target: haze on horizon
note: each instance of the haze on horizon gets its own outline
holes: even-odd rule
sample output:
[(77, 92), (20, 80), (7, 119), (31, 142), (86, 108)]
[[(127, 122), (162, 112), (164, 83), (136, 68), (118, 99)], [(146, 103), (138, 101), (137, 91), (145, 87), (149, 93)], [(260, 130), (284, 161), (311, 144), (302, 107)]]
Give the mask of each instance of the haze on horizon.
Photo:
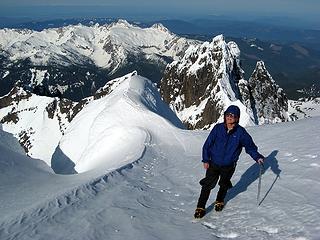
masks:
[(177, 0), (173, 1), (167, 0), (156, 1), (148, 0), (110, 0), (106, 1), (102, 0), (54, 0), (24, 0), (22, 4), (20, 0), (1, 0), (0, 5), (0, 17), (11, 18), (22, 18), (37, 19), (42, 18), (50, 19), (54, 18), (91, 17), (116, 17), (136, 19), (138, 20), (148, 18), (153, 20), (167, 18), (178, 18), (183, 19), (195, 17), (222, 16), (242, 20), (269, 19), (275, 18), (276, 20), (294, 23), (298, 20), (320, 29), (320, 18), (318, 13), (320, 9), (320, 1), (316, 0), (270, 0), (266, 1), (258, 0), (254, 1), (250, 0), (200, 0), (196, 1), (190, 0)]

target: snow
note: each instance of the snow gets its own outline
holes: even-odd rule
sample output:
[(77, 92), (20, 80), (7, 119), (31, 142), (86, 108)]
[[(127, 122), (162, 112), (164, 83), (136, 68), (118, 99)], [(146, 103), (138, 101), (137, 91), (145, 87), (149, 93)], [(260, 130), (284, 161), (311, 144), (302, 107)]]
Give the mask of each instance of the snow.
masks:
[(10, 71), (5, 71), (3, 74), (2, 79), (3, 79), (9, 75)]
[(302, 119), (302, 118), (319, 116), (320, 114), (320, 98), (316, 98), (308, 101), (304, 101), (290, 100), (289, 99), (288, 104), (290, 114), (294, 114), (297, 118), (298, 119)]
[(318, 239), (320, 232), (320, 204), (318, 200), (318, 194), (320, 190), (319, 161), (320, 152), (318, 145), (320, 139), (319, 116), (315, 116), (302, 120), (271, 125), (255, 126), (247, 128), (258, 146), (260, 152), (266, 156), (265, 168), (262, 178), (260, 206), (256, 203), (259, 167), (248, 155), (243, 152), (232, 180), (234, 187), (228, 191), (226, 208), (220, 213), (213, 212), (210, 204), (214, 201), (217, 190), (213, 190), (208, 203), (208, 213), (203, 220), (193, 222), (193, 214), (200, 191), (199, 181), (204, 175), (201, 159), (201, 149), (209, 131), (189, 131), (181, 128), (181, 124), (172, 112), (161, 100), (159, 93), (151, 82), (135, 73), (115, 80), (118, 84), (108, 96), (91, 102), (73, 119), (60, 142), (60, 151), (74, 161), (76, 168), (80, 173), (67, 175), (56, 174), (42, 161), (25, 156), (11, 134), (0, 129), (0, 239), (184, 239)]
[(31, 81), (32, 84), (37, 85), (41, 85), (44, 79), (45, 79), (45, 75), (47, 74), (47, 70), (41, 70), (33, 69), (31, 68), (30, 70), (32, 74)]
[[(191, 105), (190, 107), (182, 109), (182, 111), (177, 111), (177, 115), (181, 121), (185, 121), (195, 125), (201, 118), (199, 118), (199, 117), (204, 110), (205, 107), (209, 98), (207, 98), (200, 102), (201, 103), (197, 106), (195, 105)], [(180, 100), (178, 99), (175, 101), (177, 102)]]
[(227, 44), (230, 49), (231, 54), (235, 57), (233, 58), (240, 58), (240, 50), (238, 46), (234, 41), (229, 41), (231, 42), (227, 42), (229, 43)]
[(265, 51), (264, 50), (263, 48), (258, 46), (255, 44), (250, 44), (250, 47), (255, 48), (256, 48), (261, 51)]

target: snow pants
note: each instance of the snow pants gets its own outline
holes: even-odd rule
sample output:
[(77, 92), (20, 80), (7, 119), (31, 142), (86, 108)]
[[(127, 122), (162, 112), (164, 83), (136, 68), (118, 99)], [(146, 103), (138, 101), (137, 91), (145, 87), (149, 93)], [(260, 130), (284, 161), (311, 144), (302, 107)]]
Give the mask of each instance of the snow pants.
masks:
[(232, 184), (230, 180), (232, 176), (234, 173), (236, 166), (236, 164), (235, 164), (231, 166), (218, 166), (214, 164), (210, 164), (208, 169), (206, 171), (206, 176), (199, 182), (202, 187), (200, 195), (197, 206), (199, 208), (205, 208), (206, 203), (209, 197), (211, 191), (216, 185), (219, 179), (219, 186), (220, 186), (219, 190), (217, 194), (216, 201), (224, 201), (225, 195), (226, 197), (227, 192), (232, 186)]

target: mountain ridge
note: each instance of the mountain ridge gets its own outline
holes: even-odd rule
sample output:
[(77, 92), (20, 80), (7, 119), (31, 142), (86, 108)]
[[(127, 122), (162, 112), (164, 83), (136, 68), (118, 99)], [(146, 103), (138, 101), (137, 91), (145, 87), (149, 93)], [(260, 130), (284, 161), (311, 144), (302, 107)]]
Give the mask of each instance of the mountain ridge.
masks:
[[(182, 59), (175, 61), (167, 66), (160, 87), (161, 93), (164, 99), (189, 129), (205, 129), (212, 128), (215, 123), (219, 121), (223, 121), (223, 111), (231, 104), (237, 105), (241, 110), (240, 124), (244, 126), (248, 125), (261, 124), (268, 122), (285, 121), (292, 120), (287, 112), (288, 108), (287, 99), (284, 92), (275, 82), (265, 67), (262, 61), (258, 62), (252, 76), (248, 81), (244, 79), (244, 72), (241, 67), (240, 58), (240, 50), (235, 42), (231, 41), (227, 43), (222, 34), (212, 39), (212, 42), (206, 42), (195, 47), (189, 47)], [(268, 101), (269, 97), (275, 98), (275, 101)], [(261, 107), (265, 102), (268, 102), (266, 107)], [(273, 95), (274, 89), (279, 95)], [(265, 116), (267, 120), (258, 120), (258, 118), (262, 119)], [(265, 98), (259, 100), (261, 94)], [(267, 89), (271, 84), (272, 90)]]

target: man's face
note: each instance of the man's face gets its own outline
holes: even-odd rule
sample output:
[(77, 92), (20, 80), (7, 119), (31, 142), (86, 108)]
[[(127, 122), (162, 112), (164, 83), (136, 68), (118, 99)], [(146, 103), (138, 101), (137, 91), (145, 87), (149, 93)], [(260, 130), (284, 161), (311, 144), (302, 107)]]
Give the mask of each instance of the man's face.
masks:
[(239, 118), (233, 114), (231, 113), (226, 113), (226, 123), (229, 124), (233, 124), (237, 123)]

